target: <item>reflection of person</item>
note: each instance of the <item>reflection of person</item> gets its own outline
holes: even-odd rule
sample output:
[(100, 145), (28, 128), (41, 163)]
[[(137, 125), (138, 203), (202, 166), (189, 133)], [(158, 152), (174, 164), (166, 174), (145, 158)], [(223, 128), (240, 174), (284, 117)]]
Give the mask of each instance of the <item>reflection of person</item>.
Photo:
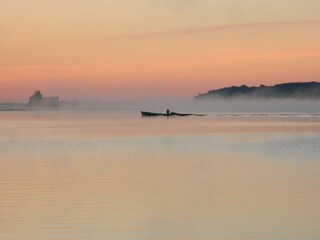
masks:
[(168, 117), (170, 114), (170, 112), (168, 108), (166, 112), (167, 114)]

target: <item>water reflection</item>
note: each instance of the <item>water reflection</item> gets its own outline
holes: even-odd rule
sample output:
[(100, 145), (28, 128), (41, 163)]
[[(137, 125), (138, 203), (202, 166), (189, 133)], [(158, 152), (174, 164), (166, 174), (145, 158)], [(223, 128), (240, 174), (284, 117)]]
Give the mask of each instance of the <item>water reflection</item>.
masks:
[(111, 117), (107, 115), (63, 116), (42, 114), (36, 118), (24, 115), (16, 116), (1, 116), (0, 157), (0, 239), (319, 239), (320, 205), (320, 167), (318, 162), (320, 138), (317, 133), (320, 124), (315, 119), (287, 118), (275, 119), (271, 117), (238, 119), (226, 118), (196, 118), (166, 120), (156, 119), (149, 121), (133, 116), (123, 116)]

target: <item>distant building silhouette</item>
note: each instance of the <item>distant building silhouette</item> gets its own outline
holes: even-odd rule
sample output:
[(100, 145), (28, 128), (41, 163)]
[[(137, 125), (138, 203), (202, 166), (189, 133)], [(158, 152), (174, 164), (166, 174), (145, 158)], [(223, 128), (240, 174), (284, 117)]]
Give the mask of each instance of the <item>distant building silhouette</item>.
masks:
[(36, 90), (33, 95), (29, 98), (29, 101), (27, 105), (31, 107), (42, 107), (46, 108), (47, 107), (51, 108), (55, 108), (59, 107), (61, 102), (59, 98), (60, 97), (51, 97), (45, 98), (40, 91), (41, 90)]

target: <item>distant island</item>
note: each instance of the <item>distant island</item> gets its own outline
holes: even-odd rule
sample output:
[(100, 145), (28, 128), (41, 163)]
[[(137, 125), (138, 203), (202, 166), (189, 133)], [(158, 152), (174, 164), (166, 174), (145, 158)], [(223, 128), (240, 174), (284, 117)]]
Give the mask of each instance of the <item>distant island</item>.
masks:
[(228, 87), (210, 91), (206, 93), (197, 95), (194, 99), (209, 99), (220, 98), (224, 99), (243, 98), (282, 99), (320, 99), (320, 82), (293, 82), (291, 83), (287, 83), (279, 84), (272, 86), (268, 86), (262, 85), (258, 87), (249, 87), (245, 85)]
[(35, 90), (37, 91), (34, 91), (33, 95), (29, 97), (29, 101), (26, 103), (0, 103), (0, 111), (34, 111), (42, 110), (46, 111), (57, 110), (72, 110), (77, 109), (78, 104), (77, 100), (70, 101), (66, 101), (60, 100), (60, 97), (44, 97), (40, 90)]
[(24, 106), (25, 110), (32, 109), (40, 109), (51, 110), (58, 109), (61, 107), (65, 108), (77, 106), (77, 101), (67, 102), (69, 101), (61, 101), (59, 97), (58, 96), (54, 97), (44, 97), (40, 90), (36, 90), (33, 94), (33, 95), (29, 97), (29, 99), (28, 103)]

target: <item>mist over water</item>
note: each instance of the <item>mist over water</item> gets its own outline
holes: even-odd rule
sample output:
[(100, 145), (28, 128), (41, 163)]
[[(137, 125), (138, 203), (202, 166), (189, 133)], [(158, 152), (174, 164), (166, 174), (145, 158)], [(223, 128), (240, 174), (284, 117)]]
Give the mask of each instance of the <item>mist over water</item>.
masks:
[(282, 100), (264, 99), (234, 99), (230, 100), (218, 99), (213, 99), (211, 100), (189, 100), (165, 101), (125, 102), (86, 102), (88, 103), (81, 102), (72, 110), (89, 110), (104, 111), (118, 113), (138, 113), (141, 111), (146, 111), (164, 113), (168, 109), (175, 112), (188, 113), (202, 113), (206, 114), (223, 113), (320, 113), (320, 100), (294, 100), (286, 99)]

